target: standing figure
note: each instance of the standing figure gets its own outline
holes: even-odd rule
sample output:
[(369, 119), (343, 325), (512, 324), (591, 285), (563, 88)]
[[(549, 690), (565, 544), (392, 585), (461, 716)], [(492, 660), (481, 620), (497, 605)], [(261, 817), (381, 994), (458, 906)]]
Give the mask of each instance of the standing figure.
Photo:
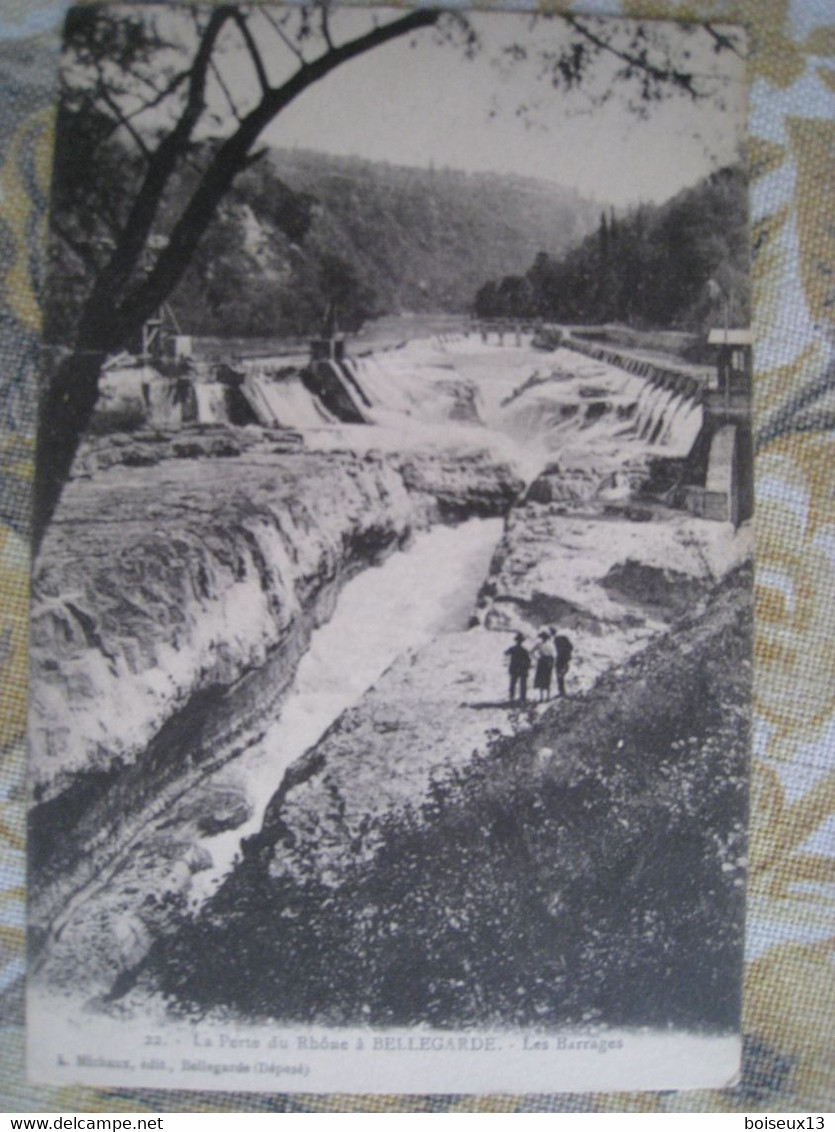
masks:
[(539, 696), (540, 702), (550, 698), (551, 684), (555, 664), (556, 654), (555, 647), (547, 631), (543, 630), (539, 633), (539, 639), (533, 652), (536, 658), (536, 666), (534, 676), (534, 687), (539, 690)]
[(567, 636), (558, 634), (557, 629), (552, 629), (552, 633), (556, 659), (555, 664), (559, 696), (565, 696), (565, 676), (568, 670), (573, 652), (573, 645)]
[(519, 688), (519, 697), (521, 702), (525, 702), (527, 697), (527, 680), (531, 662), (530, 654), (524, 646), (524, 635), (517, 632), (514, 645), (506, 651), (505, 655), (509, 658), (509, 673), (510, 679), (509, 700), (514, 701), (517, 684)]

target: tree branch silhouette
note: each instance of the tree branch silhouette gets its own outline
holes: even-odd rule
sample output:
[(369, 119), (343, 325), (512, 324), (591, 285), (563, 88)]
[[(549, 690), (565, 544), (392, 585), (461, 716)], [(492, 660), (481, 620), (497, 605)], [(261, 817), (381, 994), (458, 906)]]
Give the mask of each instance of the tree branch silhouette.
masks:
[[(260, 156), (255, 149), (264, 129), (302, 94), (347, 63), (403, 37), (445, 24), (448, 38), (466, 58), (478, 51), (478, 37), (467, 17), (435, 7), (416, 8), (383, 20), (379, 13), (369, 13), (370, 28), (341, 44), (334, 39), (329, 0), (288, 9), (281, 15), (247, 4), (223, 3), (195, 17), (195, 40), (190, 46), (170, 33), (158, 14), (93, 6), (72, 9), (68, 21), (68, 47), (77, 71), (99, 76), (86, 90), (78, 76), (65, 93), (69, 116), (84, 140), (88, 168), (79, 168), (72, 224), (62, 216), (53, 223), (53, 233), (91, 269), (88, 291), (79, 308), (72, 345), (52, 376), (42, 402), (37, 444), (33, 544), (38, 548), (67, 480), (80, 437), (89, 424), (97, 401), (99, 372), (107, 355), (126, 346), (175, 290), (234, 180)], [(631, 77), (698, 98), (691, 74), (654, 58), (652, 44), (623, 46), (606, 37), (590, 19), (564, 17), (574, 37), (554, 56), (540, 51), (540, 63), (550, 68), (555, 84), (568, 88), (581, 82), (596, 53), (617, 57)], [(121, 199), (96, 201), (94, 156), (117, 155), (120, 137), (130, 137), (139, 160)], [(238, 32), (258, 91), (247, 105), (223, 74), (230, 27)], [(284, 46), (291, 74), (273, 86), (256, 32), (256, 15)], [(165, 243), (148, 256), (166, 201), (186, 183), (189, 187), (177, 216), (166, 223)], [(206, 129), (213, 97), (227, 106), (233, 122), (227, 135), (208, 144)], [(83, 253), (84, 240), (93, 236), (99, 213), (109, 216), (109, 239), (100, 241), (101, 255)], [(723, 33), (710, 29), (718, 52), (735, 48)], [(188, 51), (188, 65), (171, 60)], [(299, 216), (288, 219), (297, 238)], [(160, 74), (154, 63), (157, 57), (166, 59)]]

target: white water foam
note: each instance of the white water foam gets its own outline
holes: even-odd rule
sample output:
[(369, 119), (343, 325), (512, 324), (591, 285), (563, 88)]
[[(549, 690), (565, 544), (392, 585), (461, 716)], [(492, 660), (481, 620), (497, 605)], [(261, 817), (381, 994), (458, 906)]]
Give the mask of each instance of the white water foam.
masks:
[(399, 655), (421, 646), (440, 634), (465, 629), (478, 591), (503, 528), (502, 519), (470, 520), (456, 527), (438, 527), (418, 535), (408, 549), (390, 556), (381, 566), (366, 570), (343, 587), (331, 620), (314, 632), (280, 715), (259, 743), (211, 778), (213, 785), (244, 787), (254, 811), (244, 827), (202, 839), (201, 845), (212, 857), (212, 866), (193, 877), (192, 898), (198, 906), (216, 890), (239, 857), (241, 839), (260, 830), (267, 804), (279, 786), (287, 768), (317, 741), (330, 724), (368, 689)]

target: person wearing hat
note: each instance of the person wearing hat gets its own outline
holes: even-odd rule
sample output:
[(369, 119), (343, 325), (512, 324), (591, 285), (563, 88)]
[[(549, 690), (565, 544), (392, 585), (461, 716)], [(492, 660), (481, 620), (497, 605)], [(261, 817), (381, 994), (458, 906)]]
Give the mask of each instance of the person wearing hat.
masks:
[(525, 702), (527, 697), (527, 682), (528, 674), (531, 664), (531, 658), (528, 651), (524, 646), (524, 635), (517, 631), (514, 645), (504, 653), (509, 659), (509, 668), (510, 684), (509, 697), (510, 701), (514, 701), (517, 685), (519, 689), (519, 698), (521, 702)]
[(540, 702), (550, 698), (551, 685), (556, 656), (555, 647), (547, 630), (542, 630), (539, 634), (539, 638), (534, 650), (534, 654), (536, 658), (536, 666), (534, 676), (534, 686), (539, 692)]
[(570, 664), (573, 652), (573, 645), (567, 636), (559, 634), (556, 628), (552, 628), (551, 632), (555, 651), (555, 667), (559, 692), (559, 696), (565, 696), (565, 677)]

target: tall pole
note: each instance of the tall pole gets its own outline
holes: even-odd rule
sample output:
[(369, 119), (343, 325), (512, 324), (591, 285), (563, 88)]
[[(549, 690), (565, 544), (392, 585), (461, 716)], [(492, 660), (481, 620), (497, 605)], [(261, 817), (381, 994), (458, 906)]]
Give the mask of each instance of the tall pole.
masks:
[(728, 339), (729, 326), (731, 314), (730, 309), (731, 305), (731, 301), (728, 294), (725, 294), (725, 357), (728, 358), (728, 365), (725, 366), (725, 421), (729, 420), (731, 412), (731, 345)]

